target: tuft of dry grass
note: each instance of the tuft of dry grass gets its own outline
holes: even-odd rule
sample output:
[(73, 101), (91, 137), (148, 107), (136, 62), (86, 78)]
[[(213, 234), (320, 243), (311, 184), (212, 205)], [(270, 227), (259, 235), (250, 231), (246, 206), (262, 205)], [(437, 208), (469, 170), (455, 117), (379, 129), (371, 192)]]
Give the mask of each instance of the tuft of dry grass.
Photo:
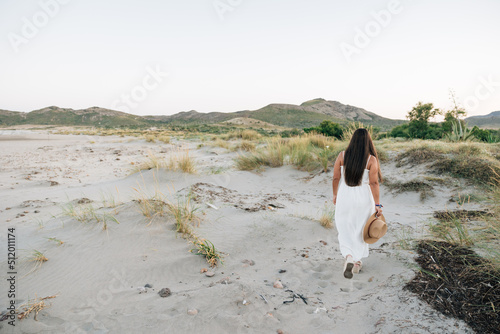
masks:
[(38, 322), (37, 317), (38, 313), (44, 309), (48, 308), (51, 306), (46, 304), (45, 305), (45, 300), (50, 299), (56, 298), (58, 296), (56, 295), (52, 296), (49, 296), (41, 298), (36, 298), (32, 300), (30, 300), (26, 303), (23, 304), (16, 310), (18, 315), (18, 319), (21, 320), (28, 318), (30, 314), (34, 313), (34, 320)]
[(150, 142), (154, 143), (155, 141), (155, 136), (153, 135), (146, 135), (145, 138), (146, 142)]
[(132, 188), (137, 193), (135, 200), (137, 204), (142, 215), (150, 220), (149, 224), (153, 222), (156, 217), (161, 217), (165, 215), (165, 208), (167, 204), (163, 199), (163, 194), (155, 193), (152, 197), (148, 197), (146, 193), (139, 188)]
[(184, 152), (178, 154), (175, 159), (176, 161), (176, 170), (192, 174), (196, 173), (196, 167), (193, 159), (189, 154), (189, 150), (185, 150)]
[(27, 276), (35, 271), (41, 267), (43, 263), (48, 261), (48, 258), (41, 252), (37, 250), (32, 250), (31, 254), (27, 259), (28, 262), (33, 262), (34, 264), (32, 268), (23, 276), (23, 278)]
[(158, 170), (162, 168), (165, 168), (166, 164), (166, 162), (162, 159), (155, 155), (152, 151), (148, 151), (148, 155), (147, 159), (140, 164), (139, 165), (135, 165), (133, 169), (131, 170), (131, 174), (133, 174), (139, 172), (143, 170), (149, 170), (154, 169)]
[(230, 150), (230, 143), (228, 141), (218, 138), (210, 144), (213, 146), (218, 147), (219, 147)]
[(167, 196), (160, 191), (157, 183), (156, 182), (154, 195), (150, 196), (140, 185), (133, 189), (136, 194), (135, 201), (144, 217), (149, 219), (148, 225), (154, 221), (163, 217), (170, 218), (174, 220), (177, 232), (183, 235), (183, 237), (190, 238), (194, 237), (193, 226), (199, 226), (200, 220), (201, 220), (197, 214), (198, 208), (195, 204), (190, 194), (183, 196)]
[(255, 151), (256, 147), (257, 146), (253, 143), (249, 141), (245, 140), (243, 140), (241, 144), (237, 147), (240, 147), (238, 148), (244, 151), (251, 152)]
[(325, 228), (330, 229), (334, 227), (333, 221), (334, 223), (334, 218), (335, 212), (331, 205), (325, 205), (325, 207), (319, 220), (320, 224)]
[(157, 169), (155, 170), (163, 169), (193, 174), (196, 173), (196, 166), (194, 160), (190, 155), (188, 150), (180, 150), (176, 152), (173, 152), (168, 161), (168, 162), (161, 158), (160, 158), (150, 151), (148, 153), (148, 157), (145, 161), (138, 165), (135, 165), (131, 171), (131, 175), (132, 174), (145, 170)]
[(170, 143), (171, 138), (169, 137), (171, 136), (166, 135), (162, 135), (157, 138), (157, 139), (162, 142), (166, 144)]
[(30, 257), (30, 261), (32, 261), (38, 263), (42, 263), (48, 261), (44, 254), (37, 250), (33, 250), (33, 253), (31, 259)]
[(253, 130), (246, 129), (241, 132), (241, 138), (244, 140), (256, 140), (260, 138), (261, 138), (261, 136), (257, 131)]

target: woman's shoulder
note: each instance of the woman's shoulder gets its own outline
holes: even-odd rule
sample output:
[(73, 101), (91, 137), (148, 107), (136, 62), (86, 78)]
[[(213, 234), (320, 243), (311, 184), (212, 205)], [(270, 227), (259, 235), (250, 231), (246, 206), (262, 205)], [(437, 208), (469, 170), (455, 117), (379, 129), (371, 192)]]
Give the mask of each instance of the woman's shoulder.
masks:
[(366, 169), (370, 170), (372, 166), (378, 162), (378, 159), (374, 156), (370, 154), (367, 162), (367, 167)]

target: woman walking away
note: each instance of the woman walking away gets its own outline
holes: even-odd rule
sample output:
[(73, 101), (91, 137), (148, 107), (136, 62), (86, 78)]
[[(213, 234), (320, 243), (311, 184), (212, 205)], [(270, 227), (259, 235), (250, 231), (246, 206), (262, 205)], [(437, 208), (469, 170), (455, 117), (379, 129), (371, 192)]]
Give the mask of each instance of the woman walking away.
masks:
[(333, 202), (336, 206), (335, 215), (335, 222), (337, 229), (340, 248), (342, 255), (345, 259), (344, 272), (344, 277), (349, 279), (353, 278), (353, 273), (358, 273), (362, 265), (361, 259), (369, 256), (369, 248), (363, 237), (363, 229), (367, 221), (373, 213), (382, 214), (382, 207), (379, 196), (379, 180), (382, 180), (377, 153), (367, 129), (356, 129), (346, 150), (340, 153), (335, 162), (333, 180)]

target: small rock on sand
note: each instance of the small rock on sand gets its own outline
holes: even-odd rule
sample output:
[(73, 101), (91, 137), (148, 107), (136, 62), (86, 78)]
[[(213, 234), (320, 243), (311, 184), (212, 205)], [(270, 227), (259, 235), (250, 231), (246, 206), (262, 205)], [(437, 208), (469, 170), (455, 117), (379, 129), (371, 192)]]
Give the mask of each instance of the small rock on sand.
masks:
[(208, 271), (204, 273), (206, 274), (205, 275), (208, 277), (212, 277), (216, 274), (213, 272)]
[(87, 204), (93, 202), (90, 199), (86, 198), (82, 198), (78, 200), (77, 199), (77, 204)]
[(145, 286), (143, 287), (147, 288), (151, 288), (154, 286), (151, 284), (145, 284)]
[(287, 271), (283, 269), (281, 269), (280, 268), (279, 273), (284, 273)]
[(198, 310), (196, 309), (189, 309), (187, 312), (188, 315), (196, 315), (198, 314)]
[(164, 298), (170, 296), (171, 294), (171, 290), (168, 288), (162, 288), (158, 293), (160, 296)]
[(284, 332), (280, 329), (278, 329), (277, 332), (277, 334), (284, 334)]
[(273, 285), (274, 288), (283, 289), (283, 286), (280, 280), (276, 280)]
[(245, 264), (247, 264), (251, 266), (254, 266), (255, 264), (256, 263), (252, 260), (245, 259), (245, 260), (240, 261)]

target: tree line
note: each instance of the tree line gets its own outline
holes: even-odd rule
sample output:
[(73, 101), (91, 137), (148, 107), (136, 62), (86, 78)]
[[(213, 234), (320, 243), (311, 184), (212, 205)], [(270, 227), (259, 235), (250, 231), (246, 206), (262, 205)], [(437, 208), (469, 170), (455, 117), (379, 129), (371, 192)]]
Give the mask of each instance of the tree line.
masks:
[[(434, 107), (433, 103), (428, 103), (418, 102), (407, 114), (408, 123), (396, 126), (389, 131), (384, 133), (380, 132), (379, 128), (373, 127), (374, 138), (397, 137), (412, 139), (431, 139), (435, 140), (444, 139), (452, 141), (465, 141), (474, 140), (492, 143), (500, 142), (500, 130), (481, 129), (476, 126), (469, 128), (463, 119), (466, 115), (466, 111), (455, 103), (455, 99), (452, 94), (452, 99), (454, 106), (451, 110), (444, 111)], [(324, 135), (342, 139), (346, 127), (328, 120), (324, 120), (318, 126), (302, 129), (307, 133), (316, 132)], [(444, 116), (444, 121), (440, 122), (431, 122), (432, 119), (439, 115)]]

